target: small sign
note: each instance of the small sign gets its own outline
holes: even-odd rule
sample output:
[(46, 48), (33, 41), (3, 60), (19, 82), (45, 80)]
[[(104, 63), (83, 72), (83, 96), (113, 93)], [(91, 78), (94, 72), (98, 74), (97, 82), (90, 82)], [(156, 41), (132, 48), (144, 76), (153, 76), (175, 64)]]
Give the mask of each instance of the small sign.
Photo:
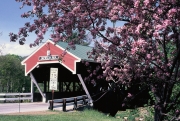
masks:
[(53, 55), (49, 56), (39, 56), (39, 61), (50, 60), (58, 60), (59, 58), (59, 56), (57, 55)]
[(57, 80), (55, 80), (51, 79), (50, 82), (50, 90), (57, 90)]
[(51, 68), (50, 71), (50, 90), (57, 90), (57, 86), (58, 76), (58, 68)]

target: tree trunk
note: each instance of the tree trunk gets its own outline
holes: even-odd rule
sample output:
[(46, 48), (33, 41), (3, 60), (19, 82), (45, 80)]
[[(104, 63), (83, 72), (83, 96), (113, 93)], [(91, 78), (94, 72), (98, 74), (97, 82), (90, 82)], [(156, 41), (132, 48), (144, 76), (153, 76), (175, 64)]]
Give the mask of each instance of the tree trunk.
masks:
[(154, 110), (155, 110), (154, 117), (154, 121), (163, 121), (164, 117), (164, 115), (162, 115), (162, 109), (158, 108), (155, 107)]

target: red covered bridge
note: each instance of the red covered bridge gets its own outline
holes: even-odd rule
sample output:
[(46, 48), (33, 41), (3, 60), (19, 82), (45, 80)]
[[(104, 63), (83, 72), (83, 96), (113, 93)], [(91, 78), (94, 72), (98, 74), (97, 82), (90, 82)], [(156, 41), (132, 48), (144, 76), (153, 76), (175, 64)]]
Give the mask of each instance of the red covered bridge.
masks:
[[(51, 91), (49, 88), (50, 84), (50, 68), (58, 68), (58, 74), (57, 89), (54, 94), (54, 98), (61, 98), (74, 96), (81, 95), (85, 94), (88, 95), (89, 100), (92, 100), (87, 89), (85, 84), (84, 83), (83, 79), (85, 76), (85, 70), (84, 65), (81, 61), (88, 61), (93, 63), (93, 61), (89, 59), (88, 60), (87, 52), (91, 50), (93, 48), (86, 46), (76, 45), (76, 49), (75, 50), (69, 49), (65, 51), (65, 49), (68, 47), (68, 43), (62, 42), (55, 43), (50, 40), (48, 40), (24, 60), (22, 61), (22, 65), (25, 65), (25, 76), (29, 75), (31, 78), (31, 92), (34, 96), (33, 101), (41, 101), (41, 100), (45, 102), (50, 99), (51, 99), (52, 96)], [(39, 93), (34, 93), (34, 83), (39, 91)], [(67, 52), (66, 53), (62, 58), (62, 56), (64, 52)]]

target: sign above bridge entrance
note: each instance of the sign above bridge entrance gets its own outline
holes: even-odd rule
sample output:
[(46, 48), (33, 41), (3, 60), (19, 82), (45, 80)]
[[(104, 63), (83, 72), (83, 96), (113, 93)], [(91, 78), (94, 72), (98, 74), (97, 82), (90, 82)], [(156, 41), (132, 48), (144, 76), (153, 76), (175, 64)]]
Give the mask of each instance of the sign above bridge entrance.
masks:
[(50, 60), (58, 60), (59, 58), (59, 56), (57, 55), (53, 55), (49, 56), (39, 56), (39, 61)]

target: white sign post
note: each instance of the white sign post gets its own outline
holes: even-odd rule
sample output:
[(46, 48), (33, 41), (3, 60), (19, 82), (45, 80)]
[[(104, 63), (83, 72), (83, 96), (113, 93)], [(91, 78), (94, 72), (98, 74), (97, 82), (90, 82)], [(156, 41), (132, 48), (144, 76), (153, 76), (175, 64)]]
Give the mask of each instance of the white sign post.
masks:
[(50, 90), (52, 90), (52, 107), (53, 105), (54, 91), (55, 90), (57, 90), (57, 83), (58, 79), (57, 81), (58, 77), (58, 68), (51, 68), (50, 71)]
[(50, 90), (57, 90), (57, 84), (58, 72), (58, 68), (51, 68), (50, 71)]

